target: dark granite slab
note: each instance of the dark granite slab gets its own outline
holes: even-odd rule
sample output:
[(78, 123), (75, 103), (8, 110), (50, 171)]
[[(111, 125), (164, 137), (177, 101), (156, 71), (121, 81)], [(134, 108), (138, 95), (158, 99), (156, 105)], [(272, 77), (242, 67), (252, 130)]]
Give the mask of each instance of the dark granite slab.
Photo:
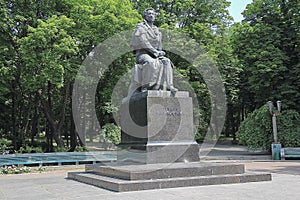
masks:
[(105, 176), (114, 177), (114, 178), (130, 180), (142, 180), (159, 179), (170, 178), (183, 177), (204, 176), (224, 174), (241, 174), (245, 172), (244, 165), (240, 164), (218, 164), (194, 162), (195, 163), (176, 163), (168, 164), (164, 163), (158, 164), (134, 165), (126, 163), (123, 166), (122, 163), (117, 163), (109, 165), (98, 164), (86, 166), (86, 171)]
[(159, 189), (181, 187), (197, 186), (212, 185), (226, 184), (241, 183), (253, 182), (270, 181), (271, 179), (271, 174), (263, 173), (255, 173), (233, 174), (220, 175), (204, 176), (188, 177), (172, 178), (163, 179), (147, 180), (136, 180), (132, 181), (128, 180), (118, 179), (86, 172), (72, 172), (68, 174), (68, 178), (70, 178), (81, 182), (99, 187), (118, 192), (134, 191), (155, 189)]
[(185, 162), (195, 162), (200, 160), (199, 155), (199, 146), (196, 142), (190, 141), (182, 142), (151, 142), (145, 145), (145, 149), (132, 149), (132, 145), (127, 150), (123, 145), (123, 149), (117, 152), (119, 162), (132, 162), (152, 164), (157, 163), (162, 163)]

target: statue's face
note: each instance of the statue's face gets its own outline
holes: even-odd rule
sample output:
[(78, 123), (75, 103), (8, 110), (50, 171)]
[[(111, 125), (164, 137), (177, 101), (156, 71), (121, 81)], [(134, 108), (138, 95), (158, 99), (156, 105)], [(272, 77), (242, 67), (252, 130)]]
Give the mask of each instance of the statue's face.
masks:
[(156, 13), (155, 14), (154, 10), (148, 10), (145, 14), (145, 20), (148, 22), (154, 22), (155, 21)]

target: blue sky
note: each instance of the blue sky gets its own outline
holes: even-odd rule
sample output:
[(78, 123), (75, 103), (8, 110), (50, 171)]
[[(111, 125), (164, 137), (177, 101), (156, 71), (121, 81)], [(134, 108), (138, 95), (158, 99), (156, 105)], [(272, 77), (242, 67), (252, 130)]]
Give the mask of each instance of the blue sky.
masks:
[(232, 16), (233, 16), (235, 22), (240, 22), (243, 18), (243, 16), (241, 14), (246, 7), (247, 4), (252, 3), (252, 0), (228, 0), (231, 2), (231, 6), (229, 7), (229, 11), (231, 15)]

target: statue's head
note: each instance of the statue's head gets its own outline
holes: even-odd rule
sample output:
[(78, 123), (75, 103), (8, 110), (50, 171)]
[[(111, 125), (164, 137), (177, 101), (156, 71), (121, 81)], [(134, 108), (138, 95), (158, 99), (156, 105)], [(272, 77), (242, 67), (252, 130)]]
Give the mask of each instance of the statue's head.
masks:
[(153, 8), (147, 8), (144, 10), (143, 17), (144, 19), (149, 22), (153, 22), (154, 21), (157, 14)]

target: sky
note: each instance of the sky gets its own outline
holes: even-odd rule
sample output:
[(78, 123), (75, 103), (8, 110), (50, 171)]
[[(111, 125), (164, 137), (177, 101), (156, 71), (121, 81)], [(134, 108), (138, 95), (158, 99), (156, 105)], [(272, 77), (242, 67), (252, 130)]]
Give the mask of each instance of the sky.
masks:
[(246, 7), (246, 5), (252, 3), (252, 0), (228, 0), (231, 2), (231, 6), (229, 8), (230, 15), (233, 17), (235, 22), (240, 22), (243, 18), (242, 14), (240, 13), (243, 12)]

